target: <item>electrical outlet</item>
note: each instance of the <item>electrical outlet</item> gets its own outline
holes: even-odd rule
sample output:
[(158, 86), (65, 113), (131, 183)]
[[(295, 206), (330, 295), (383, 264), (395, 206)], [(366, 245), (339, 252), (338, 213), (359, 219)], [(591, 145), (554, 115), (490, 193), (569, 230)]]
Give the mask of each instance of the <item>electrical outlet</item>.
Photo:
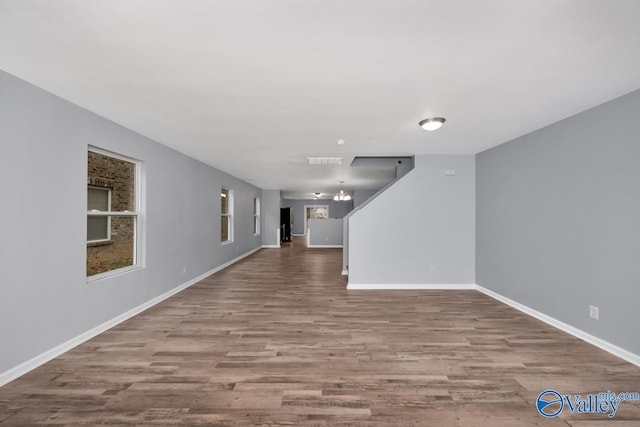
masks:
[(183, 265), (182, 273), (183, 275), (186, 274), (186, 265)]
[(600, 319), (599, 318), (599, 308), (596, 306), (590, 305), (589, 308), (589, 313), (590, 317), (596, 320)]
[(437, 267), (436, 266), (432, 266), (431, 269), (431, 274), (433, 274), (437, 271)]

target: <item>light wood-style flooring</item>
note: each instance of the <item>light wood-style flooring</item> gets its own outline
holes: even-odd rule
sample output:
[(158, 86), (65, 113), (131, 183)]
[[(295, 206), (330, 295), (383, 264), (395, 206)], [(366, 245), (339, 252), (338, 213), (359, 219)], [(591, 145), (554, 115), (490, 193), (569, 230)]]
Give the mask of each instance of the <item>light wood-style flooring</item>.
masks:
[(640, 369), (590, 345), (523, 314), (476, 291), (345, 291), (346, 278), (341, 275), (341, 249), (306, 249), (301, 239), (280, 249), (264, 249), (27, 374), (0, 389), (0, 425), (180, 425), (245, 426), (249, 425), (368, 426), (543, 426), (606, 427), (640, 426), (640, 402), (623, 402), (613, 421), (602, 415), (563, 413), (559, 418), (545, 419), (536, 412), (535, 399), (542, 390), (550, 388), (573, 395), (604, 391), (640, 391)]

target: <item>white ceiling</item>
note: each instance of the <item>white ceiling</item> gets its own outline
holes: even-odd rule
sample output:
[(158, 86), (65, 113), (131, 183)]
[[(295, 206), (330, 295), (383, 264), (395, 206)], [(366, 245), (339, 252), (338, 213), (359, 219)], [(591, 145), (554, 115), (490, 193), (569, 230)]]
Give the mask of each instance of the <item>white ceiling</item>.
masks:
[[(380, 187), (391, 178), (389, 170), (347, 167), (354, 156), (476, 153), (626, 93), (640, 88), (640, 0), (436, 0), (304, 0), (40, 0), (0, 0), (0, 68), (114, 121), (260, 187), (297, 195), (336, 191), (342, 179), (346, 189)], [(418, 128), (418, 121), (433, 114), (447, 117), (447, 124), (437, 132), (428, 133)], [(346, 159), (342, 167), (307, 167), (305, 157), (338, 156)], [(336, 139), (346, 139), (346, 145), (337, 146)]]

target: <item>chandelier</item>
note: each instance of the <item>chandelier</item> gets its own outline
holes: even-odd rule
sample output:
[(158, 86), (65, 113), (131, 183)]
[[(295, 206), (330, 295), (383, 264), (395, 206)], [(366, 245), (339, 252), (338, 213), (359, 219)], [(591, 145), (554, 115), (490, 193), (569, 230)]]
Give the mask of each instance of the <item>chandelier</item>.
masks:
[(340, 191), (334, 195), (333, 200), (336, 201), (348, 201), (352, 199), (352, 198), (348, 193), (344, 191), (343, 187), (344, 181), (340, 181), (341, 187)]

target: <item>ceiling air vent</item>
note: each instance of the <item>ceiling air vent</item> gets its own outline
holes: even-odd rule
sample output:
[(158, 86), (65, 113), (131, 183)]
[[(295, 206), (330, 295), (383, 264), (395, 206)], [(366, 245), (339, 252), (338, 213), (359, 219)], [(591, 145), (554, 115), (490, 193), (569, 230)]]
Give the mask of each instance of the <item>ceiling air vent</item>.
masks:
[(336, 165), (342, 165), (343, 158), (339, 157), (307, 157), (307, 161), (309, 165), (317, 166)]

